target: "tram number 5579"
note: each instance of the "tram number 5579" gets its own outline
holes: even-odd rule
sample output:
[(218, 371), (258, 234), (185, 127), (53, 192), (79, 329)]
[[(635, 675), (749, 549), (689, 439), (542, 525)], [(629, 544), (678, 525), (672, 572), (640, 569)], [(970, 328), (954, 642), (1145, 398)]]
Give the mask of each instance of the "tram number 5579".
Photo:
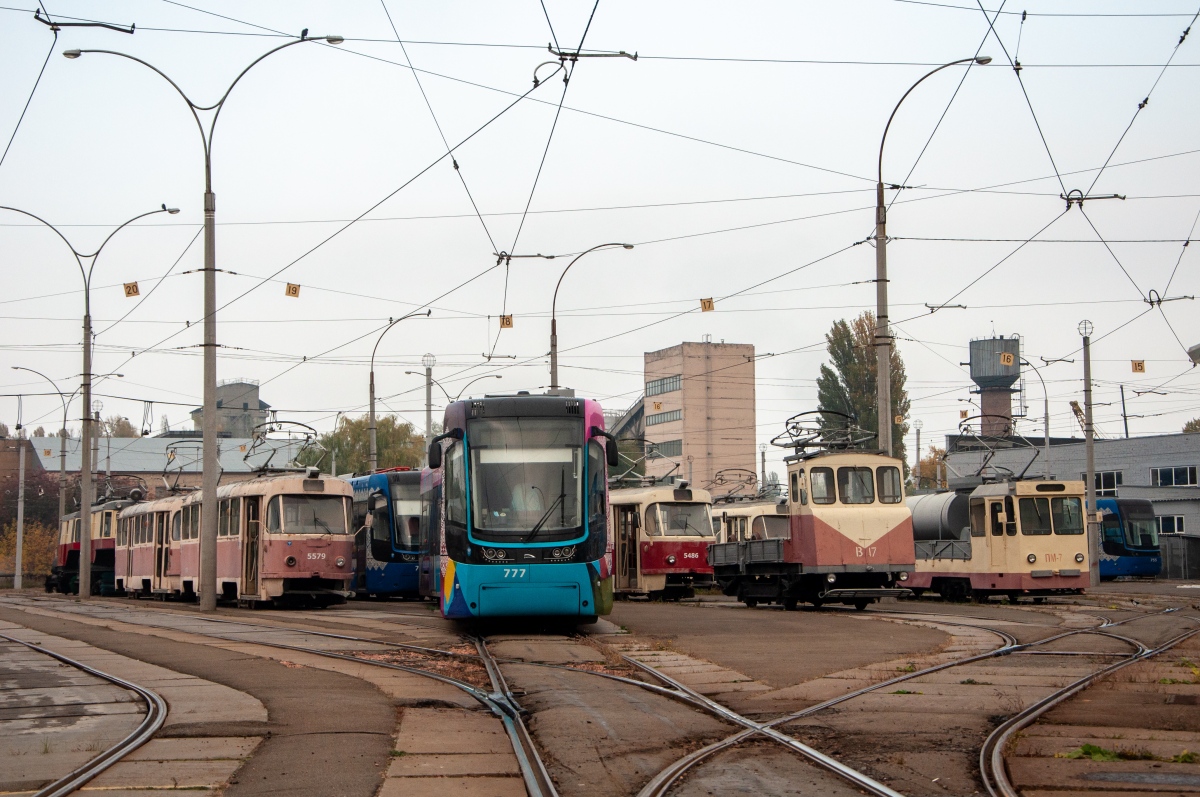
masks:
[(306, 556), (307, 560), (322, 560), (326, 559), (326, 553), (322, 552), (308, 552)]
[(867, 548), (856, 546), (855, 550), (856, 552), (856, 556), (860, 558), (864, 556), (864, 552), (871, 557), (875, 557), (877, 550), (877, 546), (871, 546)]

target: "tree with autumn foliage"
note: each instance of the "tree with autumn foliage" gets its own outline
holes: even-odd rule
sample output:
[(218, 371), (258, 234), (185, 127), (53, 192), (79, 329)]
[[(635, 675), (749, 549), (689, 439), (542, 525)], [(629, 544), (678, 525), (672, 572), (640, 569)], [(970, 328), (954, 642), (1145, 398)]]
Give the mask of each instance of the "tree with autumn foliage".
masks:
[[(369, 415), (364, 415), (359, 418), (341, 417), (335, 431), (319, 436), (319, 442), (326, 452), (321, 468), (329, 468), (332, 463), (330, 457), (335, 458), (337, 473), (365, 473), (369, 471), (370, 458)], [(399, 420), (395, 415), (377, 416), (376, 431), (378, 468), (404, 467), (416, 468), (420, 466), (425, 454), (424, 434), (418, 434), (411, 423)], [(315, 465), (321, 454), (314, 451), (300, 457), (300, 465)]]
[(1195, 418), (1185, 423), (1182, 430), (1183, 433), (1200, 433), (1200, 418)]
[[(873, 313), (866, 311), (849, 322), (843, 319), (835, 321), (826, 338), (831, 365), (822, 364), (817, 381), (819, 411), (831, 413), (820, 417), (822, 428), (833, 429), (844, 427), (845, 420), (832, 412), (843, 413), (852, 417), (854, 425), (872, 432), (877, 431), (877, 358), (874, 344), (875, 318)], [(893, 415), (907, 418), (910, 407), (906, 389), (906, 374), (903, 360), (894, 342), (891, 348), (891, 403)], [(905, 461), (904, 439), (909, 427), (906, 420), (892, 425), (893, 456)], [(877, 440), (872, 440), (863, 444), (863, 448), (878, 448)]]
[(940, 467), (946, 453), (945, 448), (930, 444), (926, 452), (920, 456), (918, 464), (910, 474), (910, 482), (908, 486), (911, 489), (946, 489), (945, 479), (940, 476)]

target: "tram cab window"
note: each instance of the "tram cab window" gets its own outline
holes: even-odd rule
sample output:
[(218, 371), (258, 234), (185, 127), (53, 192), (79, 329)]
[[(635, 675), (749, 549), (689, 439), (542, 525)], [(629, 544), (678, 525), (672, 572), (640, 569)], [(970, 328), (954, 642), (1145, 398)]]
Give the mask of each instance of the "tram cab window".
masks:
[(654, 537), (661, 536), (662, 533), (660, 527), (657, 504), (652, 504), (646, 509), (645, 516), (645, 532), (647, 536)]
[(1135, 548), (1156, 549), (1160, 546), (1159, 533), (1159, 525), (1157, 520), (1153, 515), (1132, 511), (1126, 511), (1126, 530), (1125, 534), (1128, 545)]
[(1004, 504), (1006, 519), (1005, 529), (1008, 536), (1015, 536), (1017, 533), (1017, 528), (1016, 515), (1014, 507), (1014, 499), (1010, 496), (1005, 496), (1004, 500)]
[(992, 536), (1003, 536), (1004, 531), (1002, 519), (1003, 509), (1003, 504), (999, 501), (994, 501), (989, 504), (990, 527)]
[(881, 503), (888, 504), (900, 503), (903, 498), (902, 494), (900, 473), (898, 468), (894, 466), (882, 466), (877, 468), (878, 493)]
[(789, 518), (786, 516), (773, 515), (769, 516), (759, 516), (754, 518), (752, 526), (752, 539), (787, 539), (790, 535)]
[(103, 515), (100, 536), (104, 538), (108, 538), (112, 536), (112, 524), (113, 512), (104, 512)]
[(647, 529), (649, 534), (652, 517), (657, 533), (652, 536), (698, 537), (712, 537), (712, 523), (707, 504), (687, 503), (664, 503), (651, 504), (647, 511)]
[(1082, 505), (1079, 498), (1056, 497), (1051, 499), (1051, 512), (1054, 533), (1058, 535), (1081, 535), (1085, 532), (1082, 514)]
[(605, 449), (599, 440), (592, 439), (587, 446), (587, 457), (588, 487), (587, 492), (589, 533), (593, 535), (601, 535), (601, 539), (607, 539), (607, 482)]
[(836, 498), (834, 486), (833, 469), (824, 467), (814, 467), (811, 471), (809, 481), (809, 487), (814, 504), (831, 504), (835, 502)]
[(843, 467), (837, 469), (838, 493), (843, 504), (869, 504), (874, 502), (874, 482), (872, 469), (868, 467)]
[(292, 534), (342, 535), (349, 533), (349, 501), (346, 497), (327, 495), (286, 495), (272, 500), (271, 505), (273, 510), (282, 499), (283, 533)]
[(807, 505), (808, 501), (808, 492), (804, 477), (806, 471), (802, 468), (791, 473), (791, 485), (790, 494), (792, 502), (797, 502), (803, 505)]
[(269, 502), (267, 511), (266, 530), (269, 533), (278, 533), (282, 531), (281, 520), (281, 509), (280, 511), (281, 496), (276, 496)]
[(969, 504), (970, 522), (970, 533), (972, 537), (980, 537), (985, 536), (985, 505), (983, 499), (971, 499)]
[(465, 530), (467, 519), (467, 508), (462, 443), (455, 443), (445, 452), (443, 460), (446, 524)]
[(1032, 536), (1051, 535), (1051, 524), (1049, 499), (1044, 497), (1023, 497), (1019, 499), (1020, 511), (1020, 523), (1022, 535)]
[(172, 527), (172, 541), (180, 541), (181, 537), (182, 517), (182, 512), (177, 512), (173, 514)]

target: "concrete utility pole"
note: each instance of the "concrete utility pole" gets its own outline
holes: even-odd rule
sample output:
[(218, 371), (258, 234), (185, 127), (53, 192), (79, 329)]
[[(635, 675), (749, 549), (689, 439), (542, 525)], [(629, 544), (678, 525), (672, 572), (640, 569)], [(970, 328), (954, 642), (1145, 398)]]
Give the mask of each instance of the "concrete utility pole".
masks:
[(891, 338), (888, 317), (888, 286), (886, 251), (886, 206), (884, 200), (884, 185), (882, 181), (882, 158), (888, 130), (901, 104), (918, 85), (937, 72), (957, 64), (972, 63), (983, 65), (990, 63), (992, 59), (988, 55), (956, 60), (933, 69), (918, 80), (905, 93), (895, 107), (885, 127), (879, 150), (875, 242), (877, 299), (875, 341), (877, 361), (877, 408), (878, 440), (879, 448), (889, 456), (893, 454), (892, 435), (891, 384), (890, 364)]
[[(300, 38), (271, 49), (253, 61), (239, 73), (217, 102), (209, 106), (196, 105), (165, 73), (142, 59), (117, 51), (72, 49), (62, 52), (67, 59), (76, 59), (85, 53), (109, 54), (125, 58), (149, 68), (169, 83), (187, 104), (196, 122), (202, 139), (205, 179), (204, 206), (204, 292), (202, 454), (203, 467), (201, 520), (199, 608), (203, 611), (216, 611), (216, 556), (218, 503), (216, 494), (219, 476), (219, 455), (217, 441), (216, 400), (217, 379), (216, 374), (216, 313), (215, 194), (212, 189), (211, 151), (216, 122), (225, 101), (235, 86), (248, 71), (267, 57), (288, 47), (309, 41), (321, 41), (334, 45), (343, 43), (343, 37), (334, 35), (308, 38), (306, 28)], [(197, 112), (215, 110), (207, 133)]]
[(22, 590), (23, 558), (24, 507), (25, 503), (25, 465), (26, 461), (25, 442), (24, 438), (19, 437), (19, 477), (16, 528), (14, 578), (13, 590)]
[(921, 431), (923, 427), (923, 423), (920, 419), (916, 419), (913, 424), (916, 435), (916, 454), (915, 485), (918, 490), (921, 488), (920, 482), (921, 468), (922, 452), (920, 440), (921, 440)]
[(1124, 385), (1122, 384), (1120, 388), (1122, 415), (1124, 430), (1124, 435), (1127, 440), (1129, 438), (1128, 417), (1126, 407)]
[(432, 369), (436, 364), (436, 357), (431, 353), (426, 353), (422, 358), (422, 365), (425, 370), (425, 398), (426, 406), (425, 429), (425, 440), (426, 458), (428, 455), (428, 451), (429, 441), (432, 440), (432, 388), (433, 384)]
[(1080, 323), (1078, 329), (1083, 339), (1083, 356), (1084, 378), (1086, 474), (1086, 506), (1085, 517), (1088, 540), (1091, 583), (1092, 588), (1100, 584), (1099, 569), (1100, 548), (1099, 544), (1100, 524), (1094, 520), (1097, 509), (1096, 500), (1096, 479), (1094, 455), (1094, 432), (1092, 402), (1092, 388), (1090, 350), (1090, 336), (1094, 328), (1089, 320)]
[(766, 453), (767, 448), (767, 444), (760, 444), (761, 462), (761, 474), (760, 491), (765, 491), (767, 487)]

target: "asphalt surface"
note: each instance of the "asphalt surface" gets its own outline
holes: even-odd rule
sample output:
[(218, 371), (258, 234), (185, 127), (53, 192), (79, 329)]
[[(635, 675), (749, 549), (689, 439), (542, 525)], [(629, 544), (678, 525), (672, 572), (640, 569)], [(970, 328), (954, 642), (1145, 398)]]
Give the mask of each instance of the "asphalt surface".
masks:
[(380, 787), (389, 762), (391, 743), (397, 720), (396, 711), (386, 696), (362, 679), (307, 667), (287, 667), (280, 663), (204, 645), (189, 644), (156, 637), (117, 632), (80, 623), (0, 608), (0, 618), (48, 633), (79, 640), (96, 647), (219, 683), (255, 696), (268, 708), (268, 722), (173, 727), (162, 736), (186, 736), (199, 732), (231, 736), (266, 735), (250, 760), (237, 772), (223, 793), (229, 797), (252, 795), (288, 795), (292, 797), (372, 797)]

